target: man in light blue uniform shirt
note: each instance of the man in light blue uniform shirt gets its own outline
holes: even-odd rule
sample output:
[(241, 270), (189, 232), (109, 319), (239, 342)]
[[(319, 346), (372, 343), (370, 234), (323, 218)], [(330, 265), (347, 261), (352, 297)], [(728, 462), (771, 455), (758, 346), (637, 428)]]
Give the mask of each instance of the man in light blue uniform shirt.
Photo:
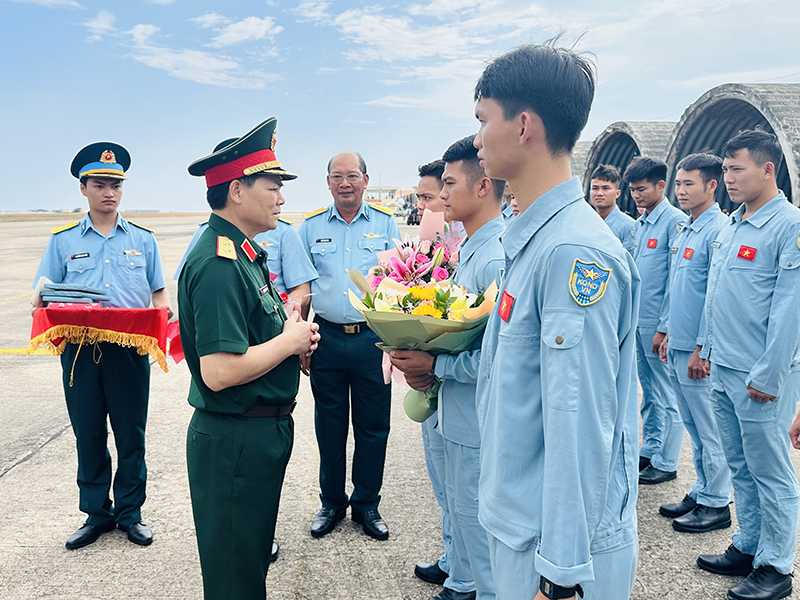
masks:
[[(145, 432), (149, 390), (150, 367), (148, 357), (139, 355), (136, 349), (107, 342), (98, 342), (82, 352), (79, 344), (67, 343), (61, 358), (65, 396), (71, 423), (76, 437), (80, 510), (88, 514), (87, 522), (67, 540), (66, 548), (77, 549), (92, 543), (102, 534), (119, 526), (134, 544), (150, 545), (153, 533), (141, 520), (141, 508), (146, 496)], [(103, 306), (121, 308), (164, 307), (172, 315), (157, 244), (152, 231), (122, 218), (117, 210), (122, 194), (122, 181), (130, 164), (130, 155), (124, 147), (108, 142), (100, 142), (84, 147), (73, 160), (71, 172), (80, 182), (81, 193), (88, 199), (89, 211), (81, 220), (53, 230), (34, 281), (34, 287), (42, 275), (54, 282), (90, 287), (111, 298)], [(114, 502), (109, 497), (112, 481), (112, 467), (107, 445), (107, 419), (112, 425), (119, 460), (113, 480)]]
[(634, 339), (639, 299), (639, 279), (633, 259), (585, 200), (579, 181), (570, 174), (570, 154), (586, 122), (595, 88), (592, 65), (568, 49), (530, 45), (512, 51), (490, 63), (475, 87), (476, 115), (481, 124), (475, 142), (487, 176), (508, 180), (522, 211), (502, 236), (507, 265), (499, 296), (484, 333), (477, 387), (478, 421), (481, 432), (479, 520), (487, 531), (497, 597), (506, 600), (541, 600), (545, 598), (628, 599), (633, 585), (638, 553), (636, 514), (638, 425)]
[(667, 331), (669, 315), (669, 293), (668, 286), (671, 252), (676, 236), (687, 219), (685, 214), (671, 204), (665, 195), (667, 167), (663, 161), (647, 157), (637, 157), (628, 165), (624, 176), (636, 205), (644, 210), (634, 225), (634, 244), (633, 255), (642, 280), (642, 293), (637, 334), (637, 363), (639, 380), (643, 393), (641, 408), (643, 445), (640, 449), (639, 482), (643, 484), (657, 484), (675, 479), (684, 431), (683, 424), (667, 366), (661, 362), (658, 355), (660, 346)]
[(715, 155), (702, 153), (687, 156), (678, 163), (675, 186), (676, 196), (682, 208), (690, 213), (691, 219), (678, 235), (671, 250), (669, 325), (668, 337), (661, 345), (660, 359), (667, 364), (684, 424), (691, 438), (696, 481), (690, 492), (680, 502), (662, 505), (659, 511), (663, 516), (674, 519), (672, 525), (675, 530), (688, 533), (700, 533), (730, 527), (731, 519), (729, 507), (731, 486), (730, 474), (720, 440), (712, 403), (707, 362), (699, 357), (701, 347), (705, 344), (706, 326), (703, 314), (712, 249), (711, 244), (728, 220), (714, 200), (722, 169), (722, 159)]
[(776, 137), (768, 132), (748, 130), (730, 139), (722, 149), (724, 181), (732, 202), (742, 202), (714, 242), (705, 308), (708, 335), (700, 357), (710, 357), (713, 395), (721, 440), (732, 475), (738, 525), (729, 548), (722, 555), (703, 555), (698, 558), (698, 567), (719, 574), (748, 576), (729, 590), (728, 597), (734, 600), (770, 600), (789, 596), (797, 541), (800, 492), (790, 456), (788, 431), (800, 392), (800, 312), (797, 307), (800, 273), (800, 210), (788, 202), (774, 179), (783, 157)]
[[(320, 482), (322, 507), (312, 522), (311, 533), (314, 537), (326, 536), (345, 515), (348, 506), (352, 507), (352, 519), (363, 526), (364, 533), (376, 539), (388, 539), (388, 527), (378, 512), (390, 418), (391, 388), (383, 379), (382, 351), (375, 346), (380, 340), (367, 326), (348, 298), (348, 290), (358, 291), (348, 275), (352, 268), (366, 276), (378, 262), (377, 253), (393, 246), (393, 239), (400, 239), (399, 229), (391, 210), (362, 201), (369, 180), (365, 161), (358, 153), (346, 152), (333, 157), (328, 165), (327, 182), (335, 203), (306, 214), (299, 231), (301, 240), (319, 276), (312, 283), (314, 319), (319, 325), (322, 338), (311, 362), (311, 384), (315, 402), (315, 426), (320, 455)], [(351, 410), (355, 445), (352, 470), (353, 493), (349, 497), (345, 490), (346, 448)]]
[(621, 193), (619, 187), (621, 176), (618, 168), (612, 165), (605, 165), (601, 164), (592, 172), (590, 186), (590, 198), (592, 205), (610, 229), (628, 251), (632, 252), (634, 243), (633, 218), (618, 209), (616, 202)]
[[(455, 355), (443, 354), (438, 356), (416, 351), (392, 351), (392, 364), (406, 373), (408, 384), (422, 392), (430, 388), (435, 379), (441, 381), (438, 406), (439, 430), (444, 439), (446, 470), (446, 496), (456, 559), (451, 560), (449, 575), (442, 591), (431, 600), (491, 600), (496, 597), (486, 533), (478, 520), (478, 484), (480, 473), (480, 436), (477, 419), (475, 389), (481, 352), (479, 339), (470, 350)], [(461, 221), (468, 236), (459, 249), (459, 261), (454, 280), (469, 292), (481, 295), (493, 282), (499, 285), (505, 262), (500, 238), (505, 227), (499, 210), (505, 182), (488, 178), (480, 165), (472, 135), (453, 144), (444, 154), (445, 165), (442, 194), (445, 207), (445, 220)]]

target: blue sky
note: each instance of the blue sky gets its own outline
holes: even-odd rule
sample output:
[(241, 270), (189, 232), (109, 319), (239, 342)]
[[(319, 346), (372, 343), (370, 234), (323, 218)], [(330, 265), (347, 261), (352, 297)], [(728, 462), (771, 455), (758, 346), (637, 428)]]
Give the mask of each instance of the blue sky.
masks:
[(439, 157), (450, 143), (476, 130), (471, 92), (485, 62), (518, 44), (542, 41), (559, 32), (579, 50), (594, 53), (600, 82), (584, 140), (593, 140), (608, 124), (620, 120), (678, 120), (683, 110), (709, 88), (727, 82), (800, 82), (800, 11), (795, 0), (567, 0), (412, 0), (382, 3), (323, 0), (212, 1), (205, 0), (129, 0), (114, 3), (91, 0), (0, 0), (0, 133), (0, 175), (5, 183), (0, 199), (0, 211), (83, 206), (83, 199), (67, 169), (77, 149), (97, 140), (115, 141), (129, 148), (133, 160), (122, 208), (206, 211), (203, 180), (189, 176), (186, 167), (225, 138), (241, 135), (270, 115), (279, 117), (277, 157), (301, 178), (286, 185), (287, 210), (309, 210), (331, 202), (324, 180), (327, 158), (340, 151), (354, 148), (365, 156), (373, 184), (414, 186), (417, 165)]

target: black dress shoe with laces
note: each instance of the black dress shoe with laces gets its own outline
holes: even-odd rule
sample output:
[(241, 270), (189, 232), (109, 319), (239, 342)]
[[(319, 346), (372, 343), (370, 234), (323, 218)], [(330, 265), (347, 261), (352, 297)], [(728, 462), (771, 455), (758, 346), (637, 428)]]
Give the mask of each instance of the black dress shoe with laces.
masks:
[(746, 554), (741, 552), (731, 544), (726, 550), (724, 554), (710, 555), (702, 555), (697, 558), (697, 566), (701, 569), (714, 573), (724, 575), (731, 575), (748, 576), (753, 570), (753, 565), (754, 555)]
[(153, 540), (152, 531), (147, 525), (140, 521), (127, 526), (119, 525), (119, 527), (122, 531), (127, 533), (128, 540), (135, 544), (142, 546), (146, 546), (151, 544)]
[(653, 485), (662, 483), (676, 479), (677, 471), (665, 471), (658, 469), (651, 464), (639, 473), (639, 484)]
[(639, 456), (639, 470), (640, 472), (647, 468), (651, 464), (651, 460), (647, 457)]
[(441, 592), (432, 598), (430, 600), (476, 600), (476, 591), (466, 592), (458, 592), (449, 588), (444, 588)]
[(695, 507), (697, 505), (695, 500), (689, 496), (687, 494), (681, 502), (661, 505), (658, 512), (663, 516), (669, 518), (676, 518), (691, 512)]
[(438, 585), (442, 585), (448, 577), (448, 573), (440, 569), (438, 561), (433, 563), (418, 563), (415, 567), (414, 572), (415, 576), (424, 581)]
[(72, 550), (84, 547), (93, 543), (104, 533), (112, 531), (116, 528), (116, 524), (113, 520), (103, 525), (91, 525), (86, 523), (82, 526), (73, 534), (69, 537), (66, 543), (66, 548)]
[(336, 510), (323, 507), (313, 519), (310, 532), (313, 537), (318, 538), (322, 537), (333, 531), (335, 525), (345, 517), (346, 513), (346, 509)]
[(751, 572), (748, 577), (728, 590), (728, 600), (778, 600), (790, 596), (792, 592), (792, 574), (780, 574), (774, 567), (767, 565), (762, 565)]
[(275, 562), (278, 558), (280, 549), (279, 545), (276, 539), (273, 538), (270, 559), (271, 563)]
[(680, 532), (691, 533), (703, 533), (719, 529), (727, 528), (731, 526), (731, 517), (730, 510), (728, 506), (717, 508), (709, 507), (698, 504), (692, 511), (680, 517), (674, 519), (672, 523), (673, 529)]
[(388, 539), (389, 535), (388, 527), (385, 522), (381, 517), (377, 510), (370, 510), (361, 512), (353, 510), (352, 513), (352, 520), (356, 523), (361, 524), (364, 532), (371, 537), (378, 540), (384, 540)]

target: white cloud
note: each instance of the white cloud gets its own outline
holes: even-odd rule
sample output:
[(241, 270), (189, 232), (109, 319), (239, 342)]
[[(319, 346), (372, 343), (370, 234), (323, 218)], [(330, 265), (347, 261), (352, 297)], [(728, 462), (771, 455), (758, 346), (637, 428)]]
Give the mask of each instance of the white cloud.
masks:
[(215, 12), (211, 12), (189, 19), (189, 21), (193, 22), (203, 28), (215, 28), (225, 24), (230, 23), (231, 20), (223, 15)]
[(266, 37), (272, 38), (283, 30), (282, 26), (277, 26), (274, 19), (271, 17), (260, 18), (252, 16), (239, 21), (225, 26), (217, 36), (212, 39), (211, 47), (224, 47), (233, 45), (248, 41), (260, 40)]
[(408, 7), (408, 13), (412, 15), (429, 15), (438, 17), (443, 20), (450, 20), (454, 17), (453, 13), (463, 13), (471, 9), (476, 9), (482, 4), (482, 0), (432, 0), (427, 4), (413, 4)]
[(139, 46), (143, 46), (147, 44), (148, 40), (161, 29), (151, 24), (139, 24), (134, 26), (130, 32), (135, 45)]
[(68, 7), (77, 8), (85, 8), (75, 0), (8, 0), (12, 2), (37, 5), (52, 8)]
[(81, 24), (89, 30), (90, 34), (87, 38), (87, 41), (94, 42), (102, 40), (105, 35), (116, 33), (116, 29), (114, 26), (115, 16), (107, 10), (100, 10), (95, 17)]
[(330, 6), (330, 2), (326, 0), (302, 0), (299, 5), (291, 11), (298, 15), (300, 21), (323, 21), (331, 18), (328, 9)]
[(415, 96), (404, 96), (390, 95), (361, 103), (365, 105), (393, 108), (422, 108), (430, 106), (430, 102), (428, 99)]

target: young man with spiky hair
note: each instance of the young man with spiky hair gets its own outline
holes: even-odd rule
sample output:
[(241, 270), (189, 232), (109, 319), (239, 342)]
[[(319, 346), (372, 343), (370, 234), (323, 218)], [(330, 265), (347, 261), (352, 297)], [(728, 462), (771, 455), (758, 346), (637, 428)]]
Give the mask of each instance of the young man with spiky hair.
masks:
[(659, 510), (660, 514), (673, 520), (672, 525), (675, 530), (688, 533), (702, 533), (731, 526), (729, 506), (731, 485), (730, 474), (720, 440), (712, 403), (708, 361), (700, 358), (700, 350), (705, 343), (706, 323), (702, 315), (706, 294), (713, 242), (728, 220), (714, 200), (718, 182), (722, 174), (722, 159), (712, 154), (700, 153), (687, 156), (678, 163), (675, 184), (675, 192), (681, 208), (689, 212), (691, 218), (678, 235), (671, 250), (669, 289), (669, 331), (660, 348), (660, 360), (668, 366), (669, 376), (678, 401), (678, 407), (685, 426), (691, 436), (694, 465), (697, 477), (694, 486), (680, 502), (662, 505)]
[[(443, 589), (432, 600), (492, 600), (496, 597), (486, 533), (478, 520), (478, 503), (479, 459), (481, 442), (476, 411), (476, 385), (481, 352), (479, 339), (469, 350), (455, 355), (444, 354), (436, 356), (421, 351), (392, 351), (392, 364), (403, 371), (410, 386), (419, 390), (429, 390), (435, 380), (441, 381), (438, 406), (439, 430), (444, 440), (445, 478), (446, 497), (453, 544), (448, 576)], [(453, 143), (443, 155), (444, 165), (442, 196), (446, 221), (461, 221), (467, 236), (459, 251), (459, 263), (454, 280), (469, 292), (480, 295), (494, 282), (499, 285), (505, 263), (500, 238), (504, 229), (500, 206), (505, 182), (487, 177), (479, 161), (473, 135)]]
[(639, 484), (659, 484), (676, 478), (684, 429), (667, 368), (659, 359), (659, 349), (667, 331), (669, 312), (669, 296), (667, 284), (669, 279), (671, 248), (675, 245), (674, 240), (686, 220), (685, 214), (671, 204), (665, 197), (667, 166), (662, 160), (641, 156), (634, 159), (626, 169), (624, 176), (636, 205), (643, 210), (634, 227), (634, 245), (633, 256), (641, 276), (642, 284), (642, 298), (636, 337), (638, 374), (643, 393), (641, 408), (643, 439), (639, 463)]
[(590, 187), (590, 199), (593, 207), (627, 250), (632, 252), (633, 246), (633, 218), (618, 209), (616, 202), (621, 193), (620, 188), (621, 175), (619, 169), (612, 165), (601, 164), (592, 172)]
[(727, 592), (732, 600), (772, 600), (791, 596), (793, 567), (797, 541), (800, 492), (791, 459), (787, 433), (800, 391), (800, 312), (796, 306), (800, 282), (800, 209), (789, 203), (775, 181), (783, 156), (777, 137), (764, 131), (750, 129), (735, 136), (723, 146), (723, 179), (732, 202), (742, 203), (714, 241), (705, 307), (707, 338), (700, 357), (710, 358), (714, 405), (722, 444), (732, 475), (738, 526), (725, 554), (699, 556), (698, 567), (714, 573), (747, 576)]
[(629, 598), (635, 576), (638, 548), (635, 505), (638, 426), (634, 339), (639, 301), (639, 277), (632, 258), (585, 200), (580, 182), (571, 175), (570, 154), (587, 120), (596, 85), (592, 64), (570, 50), (547, 44), (522, 46), (493, 61), (475, 86), (476, 114), (481, 126), (474, 142), (488, 177), (507, 179), (522, 211), (502, 236), (507, 268), (496, 307), (489, 319), (484, 336), (477, 389), (478, 419), (481, 429), (481, 476), (479, 488), (479, 520), (487, 531), (497, 597), (506, 600), (573, 598), (620, 600)]

